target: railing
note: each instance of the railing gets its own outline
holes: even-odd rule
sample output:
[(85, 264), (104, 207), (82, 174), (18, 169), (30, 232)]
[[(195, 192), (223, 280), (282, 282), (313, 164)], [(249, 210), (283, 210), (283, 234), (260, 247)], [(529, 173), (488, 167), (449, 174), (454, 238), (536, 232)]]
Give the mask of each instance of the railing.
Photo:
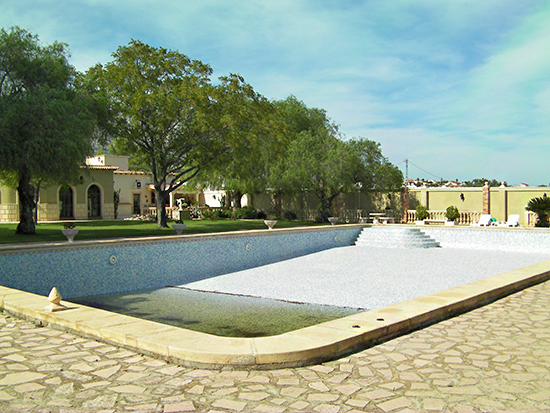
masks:
[[(172, 219), (179, 219), (179, 215), (178, 212), (179, 208), (177, 207), (166, 207), (166, 210), (167, 218)], [(148, 208), (143, 208), (143, 215), (148, 216), (156, 216), (157, 214), (157, 208), (155, 207), (146, 207)]]
[[(479, 220), (479, 219), (482, 214), (481, 212), (473, 212), (465, 211), (460, 213), (459, 224), (469, 225)], [(537, 214), (529, 211), (525, 211), (524, 221), (526, 226), (534, 226), (536, 222), (537, 218)], [(428, 211), (429, 219), (445, 219), (445, 211)], [(407, 216), (408, 222), (411, 223), (416, 220), (416, 210), (407, 210)]]
[[(356, 223), (361, 222), (361, 218), (365, 219), (369, 217), (369, 212), (361, 209), (340, 209), (337, 215), (340, 219), (339, 223)], [(319, 214), (318, 210), (314, 209), (309, 209), (307, 210), (303, 210), (297, 211), (297, 219), (301, 221), (314, 221)], [(396, 216), (396, 221), (399, 221), (397, 217)]]
[[(458, 220), (458, 224), (468, 225), (478, 221), (482, 214), (481, 212), (467, 211), (459, 211), (460, 217)], [(446, 211), (428, 211), (428, 219), (445, 220)], [(407, 210), (407, 222), (412, 223), (416, 220), (416, 210)]]

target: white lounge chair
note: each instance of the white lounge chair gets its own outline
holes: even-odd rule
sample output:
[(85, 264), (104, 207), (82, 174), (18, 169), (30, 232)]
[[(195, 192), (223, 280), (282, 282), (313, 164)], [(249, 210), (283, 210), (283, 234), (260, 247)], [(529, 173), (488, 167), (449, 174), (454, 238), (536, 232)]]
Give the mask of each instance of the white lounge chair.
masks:
[(490, 226), (491, 224), (491, 220), (492, 216), (489, 214), (484, 214), (480, 217), (479, 221), (473, 223), (469, 226)]
[(498, 224), (500, 225), (498, 226), (505, 227), (515, 227), (519, 226), (519, 222), (520, 216), (519, 214), (512, 214), (508, 216), (508, 220)]

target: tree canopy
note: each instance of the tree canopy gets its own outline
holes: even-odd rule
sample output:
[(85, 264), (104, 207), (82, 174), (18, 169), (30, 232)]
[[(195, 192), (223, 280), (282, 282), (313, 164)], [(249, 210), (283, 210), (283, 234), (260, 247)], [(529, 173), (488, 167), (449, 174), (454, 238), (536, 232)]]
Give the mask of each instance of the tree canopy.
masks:
[(4, 182), (16, 188), (19, 196), (20, 222), (16, 233), (35, 234), (33, 210), (36, 206), (37, 181), (66, 183), (73, 180), (87, 156), (93, 154), (93, 140), (102, 105), (93, 97), (79, 89), (78, 73), (68, 62), (69, 53), (65, 44), (55, 42), (45, 46), (41, 45), (37, 36), (17, 27), (8, 30), (0, 29), (0, 176)]
[[(465, 181), (462, 186), (469, 187), (481, 187), (485, 186), (485, 182), (486, 184), (487, 182), (490, 187), (497, 187), (501, 186), (502, 182), (495, 179), (477, 178), (474, 179), (470, 181)], [(504, 186), (508, 186), (506, 182), (504, 180)]]
[(158, 226), (167, 227), (165, 207), (169, 194), (190, 180), (194, 178), (208, 166), (221, 162), (231, 153), (246, 151), (252, 144), (249, 138), (254, 129), (256, 108), (263, 99), (237, 74), (220, 78), (219, 84), (215, 85), (209, 80), (212, 73), (210, 66), (176, 51), (153, 47), (133, 39), (128, 45), (119, 47), (113, 55), (114, 60), (106, 65), (98, 65), (88, 71), (88, 79), (93, 87), (104, 92), (110, 100), (113, 117), (111, 132), (115, 138), (115, 146), (139, 159), (143, 169), (152, 174), (156, 194)]
[(336, 126), (322, 109), (310, 108), (292, 96), (277, 104), (282, 110), (288, 136), (288, 144), (282, 156), (274, 160), (269, 183), (270, 187), (281, 192), (290, 193), (297, 193), (301, 191), (308, 191), (316, 196), (319, 201), (319, 219), (325, 221), (332, 213), (333, 200), (342, 193), (355, 188), (365, 190), (395, 190), (401, 187), (403, 180), (402, 172), (385, 158), (378, 143), (362, 138), (344, 141)]

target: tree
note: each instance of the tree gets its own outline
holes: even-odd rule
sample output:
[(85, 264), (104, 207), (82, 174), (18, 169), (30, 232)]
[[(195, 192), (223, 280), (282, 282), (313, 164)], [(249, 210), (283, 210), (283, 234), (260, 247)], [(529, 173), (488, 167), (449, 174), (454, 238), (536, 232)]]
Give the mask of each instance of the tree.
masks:
[(215, 86), (210, 81), (212, 70), (209, 65), (191, 59), (176, 51), (153, 47), (133, 39), (128, 45), (119, 47), (113, 55), (114, 60), (104, 66), (98, 65), (88, 71), (89, 82), (109, 96), (113, 115), (112, 132), (118, 149), (133, 155), (134, 161), (142, 165), (143, 169), (152, 174), (156, 194), (158, 226), (167, 227), (165, 207), (169, 194), (196, 176), (207, 167), (219, 162), (232, 151), (238, 152), (249, 145), (247, 138), (247, 125), (250, 121), (249, 114), (250, 102), (261, 99), (240, 76), (232, 75), (220, 79), (220, 84)]
[(291, 142), (285, 156), (280, 165), (282, 172), (280, 176), (280, 184), (285, 192), (309, 191), (319, 200), (319, 219), (324, 222), (332, 215), (332, 204), (334, 199), (345, 190), (350, 189), (354, 182), (352, 170), (348, 167), (350, 163), (351, 152), (346, 144), (326, 131), (320, 131), (316, 133), (309, 131), (303, 131), (296, 139)]
[(383, 157), (379, 144), (362, 138), (343, 141), (336, 125), (331, 121), (323, 110), (310, 108), (292, 96), (278, 105), (283, 111), (289, 141), (286, 152), (274, 163), (271, 172), (270, 186), (281, 192), (292, 193), (309, 190), (319, 201), (319, 219), (325, 222), (332, 213), (333, 201), (340, 194), (353, 188), (360, 188), (364, 190), (391, 190), (400, 189), (403, 181), (402, 172)]
[(363, 190), (392, 191), (399, 191), (403, 184), (404, 178), (402, 173), (399, 168), (392, 164), (388, 159), (383, 156), (380, 144), (376, 142), (363, 138), (355, 138), (346, 142), (353, 154), (351, 158), (349, 167), (352, 169), (355, 184)]
[[(462, 186), (469, 187), (484, 187), (486, 182), (491, 187), (499, 187), (501, 184), (501, 182), (494, 179), (478, 178), (476, 178), (471, 181), (465, 181)], [(506, 181), (504, 181), (504, 186), (508, 186)]]
[(67, 45), (56, 42), (42, 47), (37, 36), (17, 27), (7, 30), (0, 29), (0, 178), (18, 190), (20, 221), (16, 231), (19, 234), (32, 234), (36, 232), (33, 210), (36, 206), (37, 182), (65, 183), (73, 181), (84, 161), (85, 156), (93, 154), (93, 140), (100, 114), (100, 105), (96, 99), (80, 89), (76, 70), (69, 64)]
[(219, 162), (204, 175), (202, 184), (205, 184), (224, 189), (231, 199), (234, 211), (240, 208), (242, 196), (247, 193), (252, 194), (264, 191), (268, 185), (269, 170), (274, 159), (278, 158), (284, 150), (286, 142), (283, 123), (281, 121), (280, 113), (274, 104), (264, 99), (258, 100), (251, 100), (245, 97), (245, 101), (240, 104), (233, 105), (234, 108), (241, 108), (249, 106), (247, 110), (249, 121), (239, 133), (248, 137), (244, 140), (249, 144), (238, 151), (232, 151)]
[(526, 210), (534, 212), (537, 214), (537, 221), (535, 225), (537, 227), (549, 227), (550, 225), (549, 221), (550, 211), (550, 197), (537, 197), (530, 200), (525, 208)]

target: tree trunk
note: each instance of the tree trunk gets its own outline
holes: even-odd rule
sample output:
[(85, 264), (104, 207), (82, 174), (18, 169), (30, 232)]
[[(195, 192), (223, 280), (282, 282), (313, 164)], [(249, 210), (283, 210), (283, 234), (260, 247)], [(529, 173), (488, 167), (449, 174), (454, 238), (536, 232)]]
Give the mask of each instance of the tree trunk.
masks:
[(275, 194), (275, 213), (276, 217), (280, 218), (282, 215), (282, 193), (279, 191), (278, 190)]
[(327, 196), (323, 192), (317, 195), (320, 201), (319, 208), (319, 216), (320, 222), (327, 222), (329, 217), (333, 216), (333, 202), (335, 198), (339, 195), (339, 191), (338, 193)]
[(35, 195), (34, 200), (34, 222), (37, 223), (38, 221), (38, 205), (40, 194), (40, 189), (41, 181), (39, 181), (36, 187)]
[(29, 172), (26, 168), (20, 172), (19, 180), (19, 184), (17, 189), (19, 198), (19, 209), (20, 221), (16, 230), (16, 234), (35, 234), (36, 230), (33, 212), (34, 207), (36, 206), (35, 201), (35, 189), (31, 183), (31, 177)]
[(163, 228), (168, 228), (167, 222), (166, 205), (166, 201), (169, 194), (165, 191), (160, 191), (156, 188), (156, 203), (157, 221), (158, 227)]
[(243, 195), (242, 192), (238, 191), (233, 191), (232, 195), (233, 201), (233, 212), (243, 207), (242, 206), (241, 200)]

